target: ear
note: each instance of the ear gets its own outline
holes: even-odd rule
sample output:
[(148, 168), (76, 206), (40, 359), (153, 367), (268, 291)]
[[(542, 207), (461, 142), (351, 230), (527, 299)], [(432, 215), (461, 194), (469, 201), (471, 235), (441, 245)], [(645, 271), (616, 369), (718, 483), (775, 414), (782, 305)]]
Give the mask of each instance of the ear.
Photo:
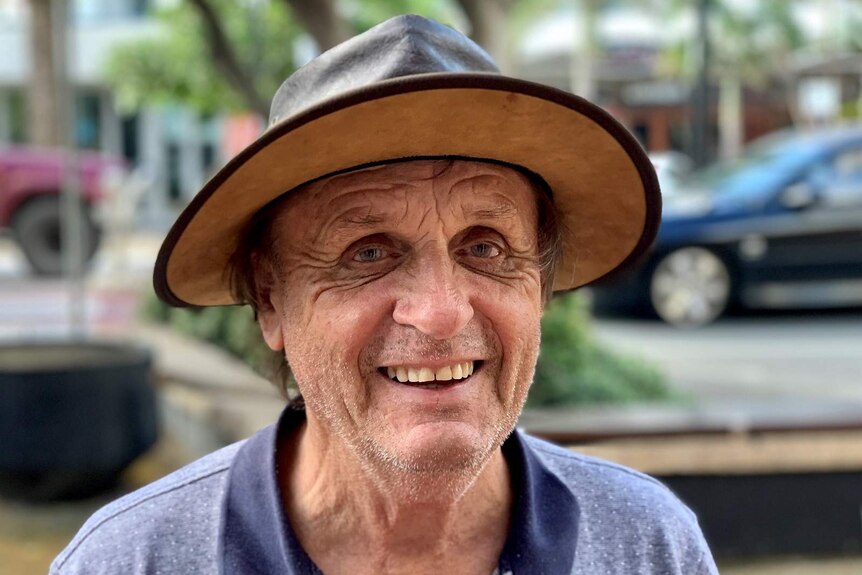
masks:
[(258, 321), (263, 338), (269, 348), (275, 351), (284, 349), (284, 340), (282, 330), (281, 317), (274, 307), (269, 307), (269, 310), (258, 310)]
[(260, 304), (257, 314), (258, 323), (264, 340), (268, 347), (274, 351), (284, 350), (284, 338), (282, 330), (282, 315), (283, 307), (281, 297), (281, 292), (278, 288), (279, 283), (275, 276), (275, 272), (269, 262), (263, 262), (257, 257), (252, 258), (254, 272), (257, 280), (258, 297)]

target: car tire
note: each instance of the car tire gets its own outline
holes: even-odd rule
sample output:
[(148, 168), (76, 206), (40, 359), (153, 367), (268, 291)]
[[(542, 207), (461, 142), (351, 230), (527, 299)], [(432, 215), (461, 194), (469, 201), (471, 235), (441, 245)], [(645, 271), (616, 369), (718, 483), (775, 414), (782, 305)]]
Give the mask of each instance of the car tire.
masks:
[(649, 299), (654, 312), (665, 322), (680, 327), (695, 327), (711, 323), (723, 314), (731, 302), (733, 280), (729, 267), (719, 255), (707, 249), (699, 247), (685, 247), (670, 252), (657, 261), (650, 276), (649, 287)]
[[(62, 232), (61, 223), (62, 217), (61, 198), (57, 196), (32, 199), (16, 210), (12, 225), (16, 240), (35, 273), (42, 276), (60, 276), (64, 268), (62, 244)], [(82, 241), (84, 262), (85, 266), (92, 258), (98, 246), (100, 233), (85, 207), (82, 214)]]

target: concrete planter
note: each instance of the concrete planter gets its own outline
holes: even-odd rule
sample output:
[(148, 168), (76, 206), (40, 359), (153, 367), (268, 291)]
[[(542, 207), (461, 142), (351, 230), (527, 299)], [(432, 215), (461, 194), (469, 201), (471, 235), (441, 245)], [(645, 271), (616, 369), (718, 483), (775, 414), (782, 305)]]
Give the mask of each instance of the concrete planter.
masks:
[(113, 344), (80, 342), (51, 344), (45, 343), (0, 345), (0, 495), (31, 500), (55, 500), (87, 497), (114, 486), (124, 468), (154, 444), (157, 436), (157, 412), (155, 394), (151, 384), (151, 355), (142, 348)]
[(526, 412), (521, 424), (532, 432), (582, 453), (624, 464), (659, 478), (694, 510), (714, 554), (725, 557), (788, 554), (862, 554), (862, 413), (855, 404), (775, 403), (771, 407), (736, 404), (724, 408), (644, 407), (628, 410), (622, 408), (575, 412)]

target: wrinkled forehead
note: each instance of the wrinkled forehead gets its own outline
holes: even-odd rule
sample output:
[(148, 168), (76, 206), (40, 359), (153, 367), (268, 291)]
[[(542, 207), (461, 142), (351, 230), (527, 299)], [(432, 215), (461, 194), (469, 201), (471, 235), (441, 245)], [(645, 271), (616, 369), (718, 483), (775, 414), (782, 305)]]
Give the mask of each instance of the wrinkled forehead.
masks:
[(299, 189), (286, 201), (282, 212), (296, 217), (302, 214), (319, 222), (366, 213), (382, 215), (389, 211), (404, 210), (404, 205), (399, 200), (421, 197), (434, 200), (443, 211), (461, 215), (476, 212), (492, 212), (501, 217), (520, 212), (522, 216), (530, 217), (534, 211), (536, 186), (525, 174), (514, 168), (496, 163), (470, 160), (435, 159), (431, 160), (411, 160), (382, 164), (328, 177), (306, 185)]

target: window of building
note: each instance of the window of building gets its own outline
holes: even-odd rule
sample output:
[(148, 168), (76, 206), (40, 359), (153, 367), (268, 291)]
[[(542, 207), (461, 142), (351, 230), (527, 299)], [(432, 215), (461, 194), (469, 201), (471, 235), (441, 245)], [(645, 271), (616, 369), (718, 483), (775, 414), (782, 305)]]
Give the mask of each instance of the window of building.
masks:
[(22, 90), (18, 89), (11, 89), (8, 94), (8, 119), (9, 123), (8, 130), (9, 142), (17, 144), (21, 144), (27, 142), (27, 133), (26, 126), (27, 120), (26, 116), (27, 114), (26, 101)]
[(98, 94), (92, 93), (83, 93), (76, 96), (76, 109), (75, 136), (77, 146), (84, 149), (100, 149), (101, 123), (101, 116), (100, 112), (101, 100)]

